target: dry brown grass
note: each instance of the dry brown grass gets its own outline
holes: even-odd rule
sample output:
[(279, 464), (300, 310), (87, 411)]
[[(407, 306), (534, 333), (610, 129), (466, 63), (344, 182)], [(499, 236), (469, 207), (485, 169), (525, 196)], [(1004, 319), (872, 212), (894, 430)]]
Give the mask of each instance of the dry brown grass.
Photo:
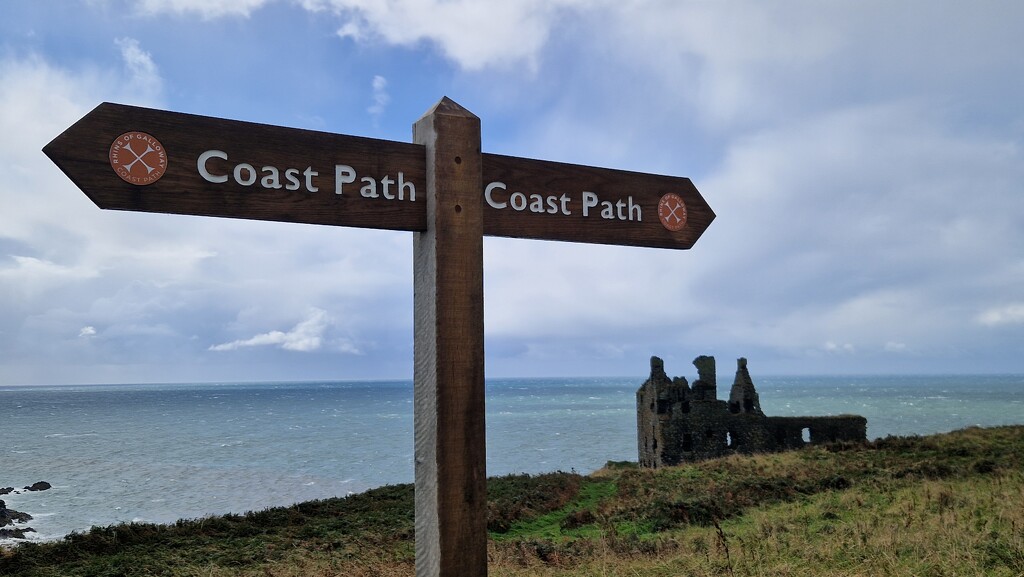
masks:
[[(489, 572), (492, 577), (568, 577), (785, 576), (802, 577), (905, 576), (942, 577), (965, 576), (1024, 577), (1024, 426), (985, 430), (975, 429), (920, 439), (886, 439), (867, 446), (820, 448), (782, 454), (730, 458), (652, 472), (617, 465), (588, 478), (567, 474), (493, 479)], [(345, 499), (309, 503), (251, 514), (180, 523), (167, 527), (134, 525), (104, 528), (49, 546), (0, 553), (0, 573), (29, 577), (81, 575), (196, 577), (412, 577), (414, 573), (412, 522), (412, 487), (395, 485)]]

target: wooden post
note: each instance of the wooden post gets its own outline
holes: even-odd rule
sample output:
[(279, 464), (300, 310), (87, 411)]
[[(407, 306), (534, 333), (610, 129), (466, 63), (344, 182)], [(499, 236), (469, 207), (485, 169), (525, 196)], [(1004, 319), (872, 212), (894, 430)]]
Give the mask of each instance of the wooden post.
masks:
[[(100, 208), (414, 231), (416, 575), (420, 577), (484, 577), (487, 571), (482, 235), (682, 249), (690, 248), (716, 216), (689, 179), (481, 153), (480, 119), (445, 97), (413, 125), (415, 145), (102, 103), (48, 144), (43, 150)], [(373, 183), (373, 194), (362, 195), (366, 182)], [(375, 193), (378, 180), (383, 198)]]
[(446, 97), (413, 125), (414, 143), (425, 145), (427, 230), (414, 235), (414, 312), (415, 544), (417, 577), (484, 577), (487, 573), (486, 493), (484, 390), (484, 348), (482, 238), (482, 165), (480, 119)]

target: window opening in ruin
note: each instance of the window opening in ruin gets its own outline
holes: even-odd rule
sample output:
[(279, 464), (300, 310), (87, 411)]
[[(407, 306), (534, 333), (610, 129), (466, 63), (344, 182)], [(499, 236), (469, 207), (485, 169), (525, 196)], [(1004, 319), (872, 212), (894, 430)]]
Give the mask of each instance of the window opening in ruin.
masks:
[(731, 449), (735, 447), (734, 440), (733, 436), (731, 432), (727, 432), (726, 437), (727, 447)]
[(682, 450), (686, 452), (691, 452), (693, 449), (692, 435), (689, 433), (684, 433), (682, 443)]
[(801, 432), (801, 437), (804, 443), (810, 443), (810, 432), (809, 428), (803, 428)]
[(740, 411), (740, 407), (739, 403), (735, 402), (731, 402), (730, 404), (729, 402), (729, 411), (734, 414), (738, 414)]
[(753, 399), (745, 399), (744, 402), (744, 410), (747, 412), (753, 412), (754, 410), (754, 406)]
[(669, 411), (670, 404), (668, 400), (657, 400), (657, 412), (660, 414), (668, 413)]

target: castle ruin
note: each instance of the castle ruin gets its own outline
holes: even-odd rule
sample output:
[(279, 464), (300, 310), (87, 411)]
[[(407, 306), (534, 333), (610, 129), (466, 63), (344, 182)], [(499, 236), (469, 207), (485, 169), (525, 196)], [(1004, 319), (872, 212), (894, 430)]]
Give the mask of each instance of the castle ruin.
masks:
[(727, 401), (717, 399), (715, 357), (701, 355), (693, 361), (699, 375), (691, 386), (684, 377), (669, 378), (665, 372), (663, 359), (652, 357), (650, 378), (636, 391), (639, 463), (641, 467), (652, 468), (675, 465), (739, 453), (747, 454), (799, 448), (803, 445), (843, 441), (866, 441), (866, 418), (855, 415), (846, 415), (823, 417), (768, 417), (761, 411), (758, 394), (749, 374), (745, 357), (738, 359), (736, 375)]

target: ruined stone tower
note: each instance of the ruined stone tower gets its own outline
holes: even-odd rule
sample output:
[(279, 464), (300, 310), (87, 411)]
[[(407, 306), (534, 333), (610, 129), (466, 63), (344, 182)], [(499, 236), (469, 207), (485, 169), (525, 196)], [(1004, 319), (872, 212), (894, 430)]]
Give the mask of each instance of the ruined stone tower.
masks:
[(668, 466), (738, 453), (770, 452), (800, 447), (807, 443), (866, 440), (866, 418), (854, 415), (843, 415), (832, 417), (767, 417), (761, 410), (758, 394), (748, 371), (746, 358), (738, 358), (736, 374), (727, 403), (717, 399), (715, 359), (710, 356), (699, 356), (693, 362), (699, 375), (691, 387), (685, 378), (677, 377), (670, 379), (664, 369), (664, 363), (659, 357), (651, 357), (651, 377), (636, 391), (639, 463), (642, 468)]

